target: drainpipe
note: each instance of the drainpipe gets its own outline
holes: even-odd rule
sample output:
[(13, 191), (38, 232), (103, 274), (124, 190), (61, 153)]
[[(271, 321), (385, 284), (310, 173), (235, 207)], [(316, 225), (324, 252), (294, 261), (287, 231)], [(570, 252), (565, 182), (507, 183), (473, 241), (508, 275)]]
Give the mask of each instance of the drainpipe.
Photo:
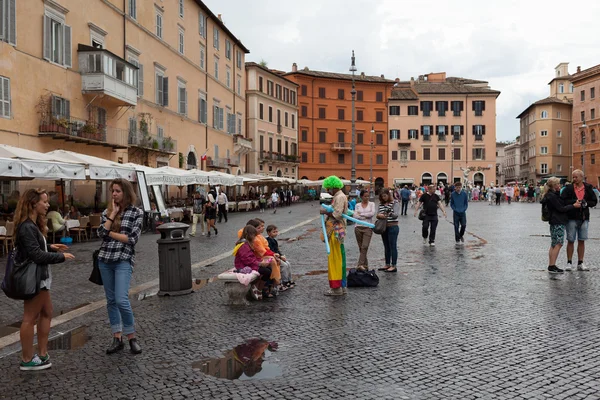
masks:
[(311, 112), (311, 117), (313, 137), (311, 141), (311, 147), (312, 149), (311, 154), (311, 158), (312, 158), (311, 162), (314, 163), (315, 141), (314, 114), (315, 116), (314, 111), (315, 106), (314, 101), (314, 79), (315, 81), (314, 77), (311, 81), (311, 103), (312, 107)]
[[(208, 58), (207, 60), (208, 50), (206, 53), (206, 57), (207, 63), (206, 63), (204, 72), (205, 74), (205, 86), (207, 101), (207, 120), (205, 126), (205, 148), (206, 150), (205, 152), (207, 155), (208, 151), (208, 102), (209, 98), (208, 83)], [(201, 160), (201, 169), (204, 169), (204, 161), (206, 160)], [(214, 103), (213, 106), (214, 108)]]

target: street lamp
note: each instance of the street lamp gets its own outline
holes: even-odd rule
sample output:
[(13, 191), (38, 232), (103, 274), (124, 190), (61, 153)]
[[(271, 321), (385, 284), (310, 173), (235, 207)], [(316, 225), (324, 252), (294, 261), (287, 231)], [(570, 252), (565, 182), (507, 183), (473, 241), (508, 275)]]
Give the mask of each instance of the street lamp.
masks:
[(372, 124), (371, 134), (370, 147), (370, 199), (372, 200), (374, 199), (373, 180), (373, 149), (374, 147), (373, 136), (375, 132), (374, 128), (374, 124)]
[(352, 72), (352, 88), (351, 92), (352, 104), (352, 139), (351, 148), (352, 152), (351, 157), (351, 177), (350, 192), (350, 196), (356, 196), (356, 143), (355, 120), (355, 101), (356, 93), (354, 76), (357, 69), (355, 63), (355, 58), (354, 51), (353, 49), (351, 60), (351, 66), (349, 70)]
[(581, 142), (583, 149), (582, 168), (583, 175), (585, 180), (586, 175), (585, 174), (585, 141), (586, 137), (585, 130), (587, 126), (584, 118), (581, 128)]

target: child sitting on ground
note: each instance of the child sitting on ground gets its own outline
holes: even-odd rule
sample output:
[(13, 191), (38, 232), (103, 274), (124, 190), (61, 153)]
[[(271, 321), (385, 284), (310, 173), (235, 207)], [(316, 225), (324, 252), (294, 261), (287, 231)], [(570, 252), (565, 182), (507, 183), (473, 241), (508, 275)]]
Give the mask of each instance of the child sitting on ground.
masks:
[(291, 266), (284, 255), (280, 251), (277, 239), (275, 238), (279, 235), (278, 228), (274, 225), (269, 225), (267, 228), (267, 233), (268, 237), (266, 239), (268, 243), (269, 248), (275, 255), (276, 260), (280, 263), (281, 277), (281, 283), (280, 290), (284, 291), (295, 286), (295, 282), (292, 281), (292, 275)]
[(257, 229), (248, 224), (243, 230), (241, 239), (237, 242), (233, 252), (235, 259), (234, 264), (236, 271), (240, 271), (247, 267), (259, 273), (261, 277), (259, 282), (256, 286), (252, 284), (252, 295), (257, 300), (262, 298), (260, 291), (269, 283), (272, 272), (272, 267), (275, 262), (274, 257), (263, 258), (256, 256), (253, 245), (258, 234)]

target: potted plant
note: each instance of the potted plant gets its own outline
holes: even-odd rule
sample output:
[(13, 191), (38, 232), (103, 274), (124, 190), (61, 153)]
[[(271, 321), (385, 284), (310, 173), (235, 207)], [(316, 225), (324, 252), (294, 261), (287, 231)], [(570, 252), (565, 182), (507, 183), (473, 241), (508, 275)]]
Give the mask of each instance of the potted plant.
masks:
[(58, 129), (59, 133), (63, 133), (65, 134), (67, 133), (67, 129), (69, 125), (69, 121), (68, 119), (64, 117), (61, 117), (57, 119), (57, 121)]
[(155, 138), (152, 142), (152, 149), (156, 150), (157, 148), (158, 150), (159, 144), (158, 142)]
[(41, 95), (38, 102), (36, 106), (36, 111), (40, 116), (40, 132), (52, 132), (50, 124), (51, 120), (50, 116), (51, 114), (50, 100), (49, 96)]
[(83, 136), (84, 137), (92, 139), (95, 139), (98, 132), (98, 131), (97, 127), (88, 121), (83, 126), (81, 129)]
[(173, 150), (174, 144), (172, 139), (171, 136), (168, 136), (163, 139), (163, 148), (170, 151)]
[(184, 162), (185, 161), (184, 157), (182, 153), (179, 153), (179, 168), (183, 168)]

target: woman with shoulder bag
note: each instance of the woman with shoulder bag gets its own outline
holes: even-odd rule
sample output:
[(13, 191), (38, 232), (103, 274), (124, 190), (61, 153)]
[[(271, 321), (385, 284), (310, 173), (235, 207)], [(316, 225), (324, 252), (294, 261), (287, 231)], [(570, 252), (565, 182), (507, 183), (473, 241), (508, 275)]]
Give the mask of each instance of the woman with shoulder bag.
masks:
[[(374, 231), (370, 228), (362, 225), (357, 225), (355, 228), (355, 235), (360, 253), (358, 263), (357, 270), (364, 271), (368, 270), (368, 260), (367, 255), (371, 239)], [(365, 222), (372, 223), (372, 219), (376, 213), (374, 203), (369, 201), (369, 191), (365, 190), (360, 190), (360, 197), (362, 201), (355, 206), (354, 218)]]
[[(20, 328), (20, 338), (22, 349), (22, 360), (19, 368), (24, 371), (48, 369), (52, 365), (47, 351), (48, 339), (53, 311), (50, 293), (52, 277), (49, 265), (61, 263), (75, 258), (71, 253), (65, 253), (67, 246), (60, 244), (47, 245), (45, 236), (48, 230), (47, 225), (46, 214), (49, 207), (48, 196), (44, 190), (38, 189), (28, 189), (20, 199), (15, 212), (14, 221), (16, 225), (14, 240), (16, 249), (15, 264), (36, 263), (38, 270), (40, 292), (31, 299), (24, 301), (24, 311), (23, 318)], [(33, 354), (34, 327), (37, 321), (38, 346), (39, 354)]]
[(135, 337), (134, 317), (128, 295), (131, 276), (135, 260), (135, 247), (141, 233), (143, 218), (143, 211), (134, 206), (136, 197), (133, 186), (129, 181), (122, 179), (114, 179), (109, 186), (112, 194), (112, 201), (102, 215), (101, 225), (98, 229), (98, 236), (103, 240), (98, 256), (98, 266), (102, 277), (107, 303), (107, 308), (113, 336), (113, 342), (106, 351), (107, 354), (113, 354), (123, 349), (124, 345), (122, 337), (123, 334), (127, 336), (132, 354), (139, 354), (142, 350)]
[(390, 272), (397, 272), (397, 260), (398, 256), (397, 241), (399, 232), (398, 217), (398, 203), (394, 199), (389, 189), (383, 189), (378, 197), (380, 202), (376, 218), (379, 220), (386, 220), (386, 229), (382, 234), (382, 238), (384, 246), (386, 266), (378, 269), (381, 271)]
[(552, 177), (545, 184), (541, 202), (542, 206), (546, 206), (550, 215), (549, 221), (550, 229), (551, 243), (549, 251), (549, 258), (548, 271), (551, 273), (563, 273), (564, 270), (556, 266), (556, 261), (564, 242), (566, 226), (568, 222), (568, 216), (567, 212), (575, 208), (581, 208), (581, 204), (580, 200), (571, 205), (565, 205), (560, 196), (560, 178)]

